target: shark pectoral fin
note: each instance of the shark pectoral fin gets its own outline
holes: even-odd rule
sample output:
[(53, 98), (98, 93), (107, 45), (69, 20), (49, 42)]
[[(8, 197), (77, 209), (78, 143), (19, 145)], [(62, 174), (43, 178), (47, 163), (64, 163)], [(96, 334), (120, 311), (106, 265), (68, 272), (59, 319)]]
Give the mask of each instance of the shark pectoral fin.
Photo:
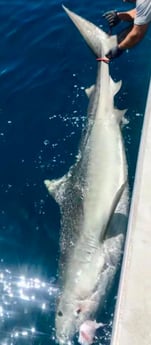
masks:
[(117, 192), (116, 193), (114, 197), (111, 205), (110, 208), (108, 220), (104, 227), (104, 232), (101, 233), (100, 241), (101, 239), (102, 241), (105, 237), (108, 229), (108, 226), (110, 222), (116, 208), (120, 200), (125, 188), (127, 184), (127, 179), (121, 186)]
[(67, 175), (64, 175), (62, 178), (55, 180), (56, 179), (52, 180), (44, 180), (44, 183), (47, 189), (51, 196), (55, 199), (58, 204), (61, 204), (62, 197), (64, 189), (65, 183), (67, 179)]
[(93, 93), (95, 88), (95, 84), (93, 85), (92, 85), (88, 88), (85, 89), (85, 92), (88, 98), (90, 98)]
[[(126, 186), (127, 182), (127, 179), (121, 186), (117, 192), (113, 200), (111, 207), (110, 213), (110, 217), (111, 217), (115, 210), (117, 205), (119, 202)], [(110, 222), (110, 219), (109, 220)]]

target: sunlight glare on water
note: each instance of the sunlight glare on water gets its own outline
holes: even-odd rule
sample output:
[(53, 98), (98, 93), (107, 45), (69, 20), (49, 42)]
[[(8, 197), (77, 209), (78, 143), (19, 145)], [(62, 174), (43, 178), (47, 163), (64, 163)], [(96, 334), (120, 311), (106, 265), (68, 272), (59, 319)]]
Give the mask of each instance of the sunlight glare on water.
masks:
[[(0, 271), (0, 344), (20, 344), (22, 340), (26, 340), (26, 344), (29, 344), (29, 341), (46, 338), (47, 338), (48, 342), (50, 338), (53, 338), (53, 329), (49, 327), (49, 332), (42, 332), (38, 326), (38, 321), (41, 320), (40, 322), (45, 321), (49, 318), (50, 323), (51, 315), (54, 311), (54, 307), (55, 299), (58, 293), (58, 289), (55, 285), (54, 281), (50, 282), (44, 281), (39, 278), (30, 277), (22, 275), (18, 276), (14, 275), (10, 270), (6, 269)], [(9, 327), (8, 331), (5, 330)]]

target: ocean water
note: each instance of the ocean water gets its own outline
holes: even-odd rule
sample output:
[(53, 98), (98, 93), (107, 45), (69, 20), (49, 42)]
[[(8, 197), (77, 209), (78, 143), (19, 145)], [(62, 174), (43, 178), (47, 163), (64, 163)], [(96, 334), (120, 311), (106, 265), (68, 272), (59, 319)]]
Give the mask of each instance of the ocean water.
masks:
[[(0, 332), (0, 345), (23, 345), (27, 344), (44, 345), (55, 343), (54, 332), (54, 308), (55, 298), (58, 292), (57, 279), (57, 263), (59, 251), (59, 235), (60, 221), (59, 208), (46, 191), (43, 180), (59, 177), (66, 173), (75, 160), (82, 129), (86, 122), (87, 99), (85, 95), (84, 88), (89, 86), (95, 82), (97, 65), (95, 58), (86, 45), (64, 12), (61, 6), (62, 1), (52, 0), (6, 0), (0, 2), (0, 155), (1, 159), (0, 180)], [(141, 44), (110, 64), (112, 77), (116, 80), (122, 79), (123, 83), (122, 88), (115, 102), (119, 107), (128, 109), (126, 117), (128, 121), (123, 130), (129, 168), (130, 189), (133, 187), (136, 163), (150, 75), (150, 62), (151, 30), (149, 30)], [(107, 30), (107, 26), (102, 17), (103, 12), (115, 8), (122, 10), (132, 7), (120, 1), (108, 0), (91, 2), (87, 0), (81, 1), (74, 1), (68, 0), (64, 4), (77, 13)], [(111, 302), (106, 311), (104, 316), (107, 326), (100, 336), (99, 341), (102, 345), (109, 344), (112, 320), (116, 297), (118, 282), (118, 276), (111, 298)]]

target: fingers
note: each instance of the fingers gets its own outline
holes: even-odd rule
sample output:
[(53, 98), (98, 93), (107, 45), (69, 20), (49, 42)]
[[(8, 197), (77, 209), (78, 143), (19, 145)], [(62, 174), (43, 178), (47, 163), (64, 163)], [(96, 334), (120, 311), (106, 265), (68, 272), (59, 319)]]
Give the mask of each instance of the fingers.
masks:
[(107, 21), (110, 27), (111, 28), (117, 25), (120, 21), (120, 20), (116, 11), (112, 10), (114, 11), (110, 11), (103, 14), (103, 16)]
[(117, 46), (115, 47), (108, 51), (108, 52), (104, 57), (100, 57), (95, 60), (100, 61), (102, 61), (106, 63), (108, 63), (112, 60), (120, 56), (120, 55), (125, 51), (121, 49)]
[(118, 57), (125, 51), (121, 49), (117, 46), (113, 48), (106, 54), (106, 57), (110, 60)]

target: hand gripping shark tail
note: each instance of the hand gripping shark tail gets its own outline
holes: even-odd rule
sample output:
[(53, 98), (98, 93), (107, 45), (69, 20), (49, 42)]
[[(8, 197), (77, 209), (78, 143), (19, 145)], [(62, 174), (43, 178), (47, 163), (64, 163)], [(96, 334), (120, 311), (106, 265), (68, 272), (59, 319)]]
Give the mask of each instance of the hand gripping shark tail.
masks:
[(62, 6), (63, 8), (69, 17), (75, 25), (81, 34), (88, 45), (97, 57), (100, 57), (107, 53), (110, 49), (114, 48), (117, 44), (117, 37), (116, 35), (112, 36), (109, 35), (99, 28), (92, 23), (85, 19), (74, 13), (68, 9), (63, 5)]

